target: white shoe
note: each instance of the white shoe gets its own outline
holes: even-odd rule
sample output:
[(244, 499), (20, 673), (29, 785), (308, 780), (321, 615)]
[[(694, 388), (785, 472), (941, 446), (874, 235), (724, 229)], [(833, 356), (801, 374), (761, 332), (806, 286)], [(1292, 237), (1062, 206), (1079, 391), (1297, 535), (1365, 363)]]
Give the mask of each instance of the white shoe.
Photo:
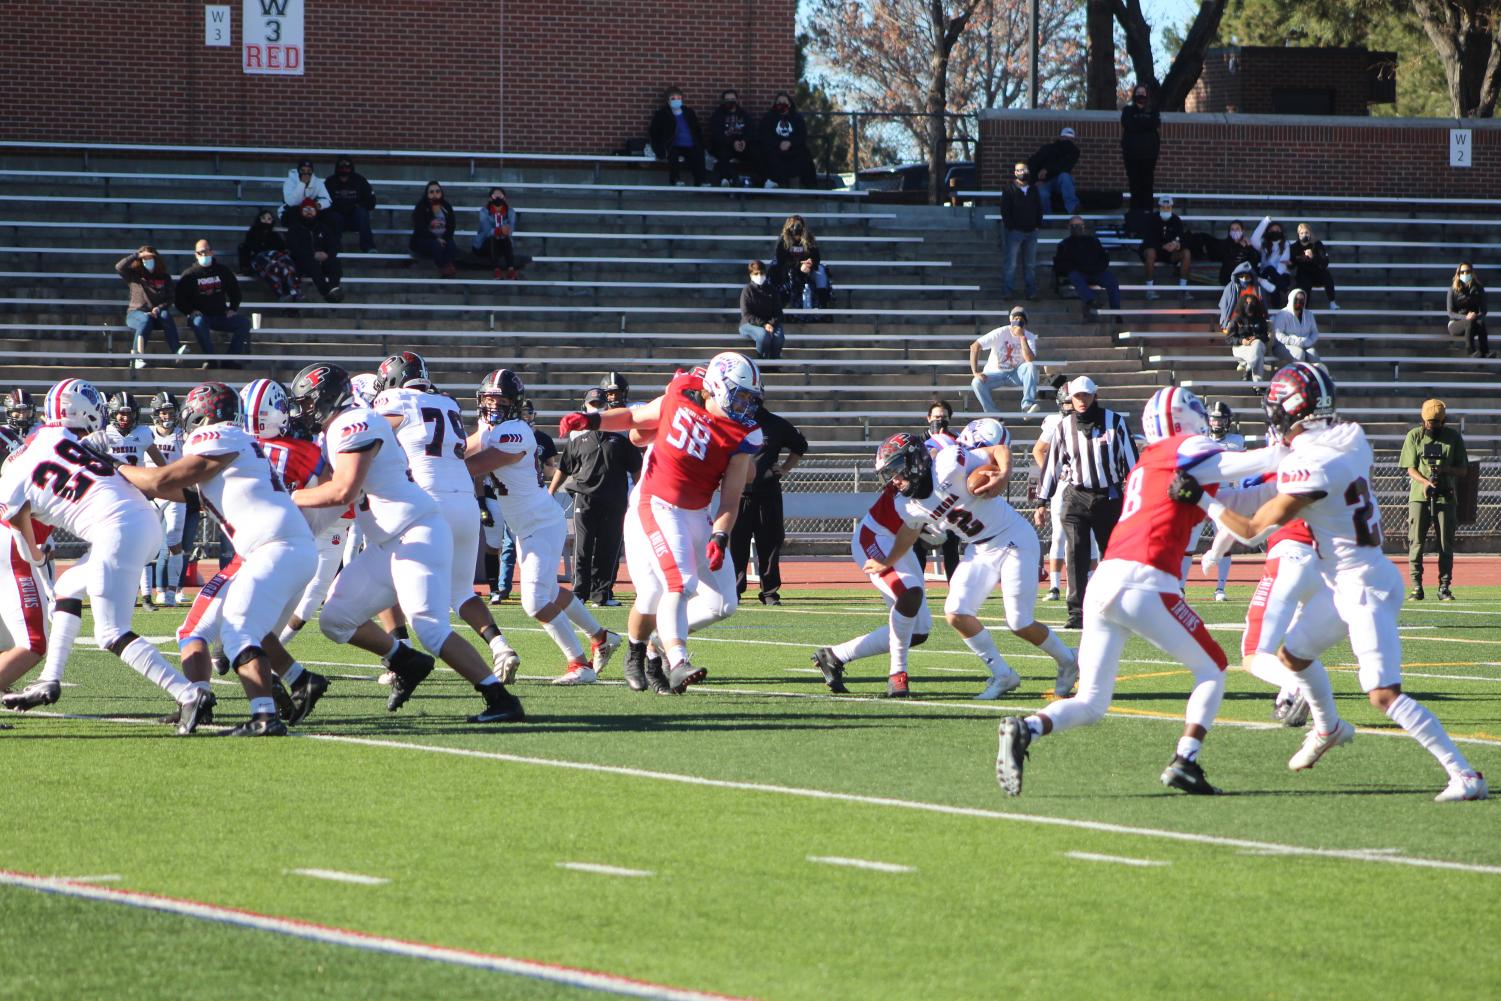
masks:
[(571, 665), (569, 670), (563, 675), (550, 682), (554, 685), (571, 686), (593, 684), (598, 680), (596, 670), (581, 662)]
[(1071, 657), (1068, 663), (1059, 667), (1055, 684), (1055, 694), (1060, 697), (1067, 697), (1077, 683), (1079, 675), (1079, 670), (1077, 662), (1077, 650), (1070, 650)]
[(613, 654), (621, 644), (621, 635), (607, 630), (604, 640), (593, 642), (591, 646), (591, 657), (593, 670), (596, 676), (603, 673)]
[(1475, 772), (1462, 775), (1451, 776), (1448, 784), (1435, 798), (1435, 802), (1452, 802), (1488, 799), (1488, 786), (1482, 773)]
[(166, 605), (167, 603), (166, 592), (159, 589), (154, 592), (153, 600), (156, 605)]
[(137, 357), (132, 360), (132, 368), (139, 370), (146, 368), (146, 361), (142, 358)]
[(984, 701), (996, 700), (1002, 695), (1018, 688), (1022, 683), (1021, 677), (1012, 670), (1003, 675), (994, 675), (989, 683), (981, 693), (975, 696), (975, 700)]
[(1216, 602), (1223, 602), (1227, 601), (1227, 597), (1226, 592), (1222, 589), (1216, 589), (1213, 600)]
[(1331, 300), (1329, 304), (1329, 311), (1340, 311), (1341, 308), (1337, 302)]
[(395, 671), (387, 670), (377, 677), (377, 683), (388, 687), (393, 684), (397, 677)]
[(1305, 738), (1301, 747), (1288, 761), (1289, 770), (1305, 770), (1313, 767), (1327, 751), (1335, 747), (1350, 743), (1356, 737), (1353, 725), (1345, 720), (1340, 720), (1333, 731), (1326, 734), (1310, 731)]
[(514, 649), (507, 648), (494, 656), (493, 669), (495, 675), (504, 685), (510, 685), (514, 683), (521, 663), (519, 655)]

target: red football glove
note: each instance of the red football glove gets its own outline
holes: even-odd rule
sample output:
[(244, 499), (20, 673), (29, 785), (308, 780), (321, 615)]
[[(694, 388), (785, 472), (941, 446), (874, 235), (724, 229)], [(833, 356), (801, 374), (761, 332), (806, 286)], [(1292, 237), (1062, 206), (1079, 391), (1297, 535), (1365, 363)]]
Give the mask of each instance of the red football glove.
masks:
[(714, 532), (706, 547), (706, 555), (710, 571), (717, 571), (722, 568), (729, 542), (728, 534), (724, 532)]
[(599, 429), (601, 417), (598, 412), (575, 412), (564, 415), (561, 419), (558, 426), (560, 436), (566, 437), (574, 431), (595, 430)]

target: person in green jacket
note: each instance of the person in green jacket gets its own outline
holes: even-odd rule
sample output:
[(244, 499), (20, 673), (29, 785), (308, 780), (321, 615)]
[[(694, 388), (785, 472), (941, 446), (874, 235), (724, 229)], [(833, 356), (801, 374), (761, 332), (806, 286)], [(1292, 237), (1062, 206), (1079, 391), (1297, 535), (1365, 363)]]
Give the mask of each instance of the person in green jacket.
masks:
[(1453, 601), (1451, 587), (1458, 495), (1458, 479), (1466, 474), (1468, 459), (1461, 432), (1445, 427), (1446, 407), (1442, 401), (1430, 398), (1421, 406), (1422, 425), (1407, 432), (1398, 464), (1406, 470), (1411, 482), (1409, 496), (1409, 560), (1412, 585), (1411, 600), (1423, 600), (1423, 550), (1431, 526), (1437, 541), (1439, 582), (1438, 601)]

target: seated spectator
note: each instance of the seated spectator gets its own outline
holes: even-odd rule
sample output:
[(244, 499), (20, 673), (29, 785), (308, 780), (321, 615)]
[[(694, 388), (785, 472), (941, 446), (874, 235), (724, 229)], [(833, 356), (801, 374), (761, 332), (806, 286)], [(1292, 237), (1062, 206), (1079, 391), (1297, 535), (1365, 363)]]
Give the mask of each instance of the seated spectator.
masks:
[(254, 274), (266, 282), (279, 302), (300, 301), (302, 297), (299, 272), (282, 237), (275, 229), (276, 215), (271, 209), (262, 210), (252, 223), (239, 247), (239, 264), (241, 273)]
[(814, 236), (801, 215), (790, 215), (784, 224), (775, 251), (771, 278), (782, 297), (783, 303), (805, 310), (827, 308), (832, 299), (832, 284), (827, 270), (821, 261), (821, 254)]
[(714, 177), (719, 186), (753, 187), (760, 185), (758, 157), (749, 116), (739, 104), (737, 93), (733, 88), (722, 91), (720, 104), (711, 117), (709, 129), (709, 141), (710, 151), (716, 159)]
[(1262, 259), (1257, 270), (1258, 275), (1271, 285), (1269, 291), (1273, 292), (1278, 302), (1283, 302), (1288, 291), (1292, 287), (1293, 279), (1289, 269), (1290, 253), (1282, 225), (1273, 222), (1268, 215), (1261, 220), (1252, 235), (1252, 243), (1258, 248)]
[(372, 234), (370, 213), (375, 209), (377, 204), (374, 192), (367, 179), (356, 171), (350, 156), (341, 156), (337, 159), (334, 172), (325, 179), (325, 187), (332, 201), (330, 213), (339, 227), (340, 234), (353, 230), (359, 234), (360, 253), (369, 253), (375, 250), (375, 242)]
[(413, 255), (431, 259), (443, 278), (453, 278), (456, 274), (455, 211), (444, 195), (441, 184), (434, 180), (427, 183), (424, 194), (416, 203), (412, 211), (412, 233), (409, 243)]
[(185, 352), (170, 310), (173, 302), (173, 283), (166, 265), (154, 247), (146, 245), (116, 263), (115, 270), (129, 287), (126, 323), (134, 333), (132, 350), (137, 356), (131, 364), (138, 370), (147, 366), (145, 360), (139, 356), (147, 353), (148, 333), (154, 327), (160, 327), (170, 352), (180, 355)]
[(755, 343), (758, 358), (780, 358), (785, 340), (783, 328), (783, 311), (780, 294), (768, 282), (765, 266), (758, 260), (751, 260), (748, 265), (749, 279), (740, 296), (740, 332)]
[(757, 131), (766, 179), (765, 187), (799, 187), (808, 189), (817, 188), (816, 170), (807, 145), (807, 131), (803, 116), (796, 110), (788, 91), (779, 91), (774, 98), (773, 106), (760, 121)]
[[(217, 330), (231, 334), (228, 354), (248, 354), (251, 329), (250, 318), (238, 312), (242, 300), (238, 281), (232, 269), (217, 261), (209, 240), (201, 239), (195, 245), (195, 263), (187, 268), (178, 280), (174, 298), (177, 309), (185, 315), (204, 354), (216, 353), (211, 331)], [(202, 368), (210, 368), (210, 363), (204, 360)], [(238, 368), (237, 362), (223, 367)]]
[(1095, 318), (1095, 293), (1092, 286), (1100, 286), (1106, 291), (1111, 309), (1121, 308), (1119, 284), (1109, 265), (1108, 253), (1099, 239), (1090, 232), (1084, 219), (1076, 214), (1070, 220), (1070, 235), (1059, 242), (1056, 248), (1053, 265), (1055, 272), (1068, 278), (1082, 304), (1083, 318), (1087, 321)]
[(1288, 304), (1272, 316), (1272, 328), (1275, 339), (1271, 345), (1273, 352), (1279, 363), (1287, 363), (1295, 361), (1317, 363), (1321, 360), (1314, 346), (1319, 337), (1317, 322), (1312, 311), (1306, 308), (1307, 294), (1302, 288), (1295, 288), (1290, 291)]
[[(1041, 408), (1036, 401), (1038, 374), (1036, 362), (1036, 335), (1026, 329), (1027, 314), (1022, 306), (1014, 306), (1010, 312), (1008, 325), (995, 328), (973, 341), (969, 349), (969, 360), (972, 376), (971, 387), (983, 413), (998, 412), (990, 392), (1002, 386), (1020, 386), (1022, 390), (1021, 408), (1029, 413)], [(978, 366), (979, 352), (988, 348), (989, 356), (982, 371)]]
[(1027, 165), (1038, 188), (1044, 213), (1051, 213), (1054, 209), (1053, 195), (1056, 190), (1061, 196), (1065, 212), (1071, 214), (1078, 213), (1079, 204), (1071, 172), (1079, 157), (1079, 149), (1075, 142), (1075, 131), (1070, 127), (1065, 127), (1061, 131), (1058, 139), (1041, 147), (1027, 161)]
[(1306, 223), (1300, 223), (1297, 228), (1297, 242), (1290, 246), (1290, 264), (1296, 286), (1308, 291), (1320, 285), (1325, 289), (1330, 311), (1336, 311), (1340, 309), (1336, 299), (1336, 290), (1329, 268), (1329, 257), (1322, 241), (1315, 239), (1311, 227)]
[(307, 199), (297, 209), (283, 213), (286, 224), (286, 247), (300, 274), (311, 278), (323, 299), (332, 302), (340, 302), (345, 298), (341, 287), (342, 269), (338, 254), (340, 238), (339, 229), (330, 212), (324, 211), (319, 200)]
[(314, 176), (314, 165), (311, 160), (303, 159), (288, 174), (283, 186), (282, 222), (288, 227), (302, 218), (302, 209), (311, 204), (322, 212), (332, 207), (332, 199), (324, 182)]
[(520, 275), (515, 266), (516, 262), (513, 237), (518, 217), (516, 210), (510, 206), (504, 188), (494, 186), (489, 192), (486, 204), (479, 209), (477, 230), (473, 243), (473, 250), (476, 255), (489, 261), (496, 279), (516, 280)]
[(1230, 283), (1232, 274), (1241, 263), (1250, 263), (1254, 271), (1259, 268), (1261, 256), (1259, 251), (1248, 236), (1241, 221), (1235, 220), (1228, 225), (1226, 238), (1214, 241), (1212, 257), (1221, 263), (1219, 278), (1221, 285)]
[(1488, 346), (1486, 292), (1470, 262), (1461, 262), (1457, 268), (1447, 295), (1448, 330), (1451, 335), (1465, 337), (1467, 353), (1472, 357), (1494, 358)]
[(1219, 326), (1231, 345), (1232, 354), (1237, 360), (1237, 371), (1243, 373), (1247, 381), (1258, 381), (1262, 374), (1269, 335), (1269, 327), (1266, 305), (1262, 298), (1260, 285), (1249, 263), (1242, 263), (1235, 271), (1220, 300)]
[(1154, 287), (1156, 265), (1160, 258), (1177, 266), (1178, 286), (1186, 287), (1192, 263), (1192, 254), (1184, 244), (1186, 229), (1180, 217), (1174, 212), (1172, 198), (1165, 196), (1159, 199), (1157, 216), (1150, 221), (1147, 234), (1141, 245), (1141, 253), (1146, 272), (1147, 299), (1156, 299)]
[(686, 185), (681, 178), (681, 169), (684, 164), (691, 171), (695, 185), (703, 186), (707, 184), (703, 137), (696, 114), (691, 108), (685, 107), (683, 93), (676, 87), (667, 92), (664, 102), (654, 114), (649, 127), (649, 137), (657, 158), (668, 163), (668, 183), (675, 185)]

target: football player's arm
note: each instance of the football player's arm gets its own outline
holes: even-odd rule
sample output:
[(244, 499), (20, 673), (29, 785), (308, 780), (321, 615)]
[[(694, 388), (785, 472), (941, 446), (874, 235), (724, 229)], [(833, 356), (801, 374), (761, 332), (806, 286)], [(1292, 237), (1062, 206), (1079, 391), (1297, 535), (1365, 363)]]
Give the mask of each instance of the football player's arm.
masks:
[(1205, 484), (1217, 482), (1236, 482), (1275, 470), (1278, 464), (1287, 454), (1287, 449), (1280, 446), (1271, 446), (1264, 448), (1244, 451), (1218, 450), (1201, 458), (1189, 465), (1179, 467), (1191, 472), (1196, 479)]
[(233, 454), (211, 456), (194, 454), (165, 465), (150, 467), (125, 464), (118, 467), (119, 474), (149, 497), (176, 502), (185, 502), (183, 491), (211, 479), (233, 460)]
[(731, 457), (721, 481), (719, 510), (712, 527), (714, 533), (729, 533), (733, 528), (738, 512), (744, 489), (753, 475), (755, 454), (748, 452), (741, 452)]
[(511, 465), (528, 457), (527, 451), (513, 452), (504, 452), (492, 447), (483, 447), (483, 433), (477, 432), (466, 441), (465, 463), (471, 476), (477, 478), (500, 468)]
[(922, 532), (922, 526), (904, 522), (902, 527), (896, 534), (891, 550), (887, 553), (884, 561), (873, 558), (868, 559), (863, 568), (867, 574), (879, 574), (894, 565), (910, 551)]
[(1009, 478), (1012, 466), (1012, 458), (1010, 448), (1004, 445), (986, 447), (985, 451), (990, 460), (999, 470), (1000, 478), (1003, 483)]
[(164, 456), (154, 443), (146, 447), (146, 454), (156, 466), (161, 467), (167, 465), (168, 463)]
[(552, 477), (547, 489), (549, 494), (555, 495), (567, 477), (560, 464), (560, 466), (554, 470)]
[[(638, 407), (615, 408), (598, 414), (599, 422), (597, 426), (598, 430), (622, 433), (638, 431), (654, 432), (660, 420), (663, 397), (659, 396), (651, 401)], [(564, 429), (560, 424), (560, 432), (566, 434), (569, 429)], [(596, 415), (580, 414), (585, 419)]]
[(43, 566), (46, 561), (46, 556), (35, 541), (35, 532), (31, 517), (31, 509), (29, 501), (8, 518), (14, 533), (23, 544), (26, 561), (33, 566)]
[(332, 470), (325, 481), (316, 486), (303, 488), (292, 493), (291, 498), (298, 507), (315, 508), (350, 505), (358, 498), (373, 461), (381, 446), (382, 442), (376, 441), (357, 451), (336, 452), (332, 458)]
[(1213, 520), (1241, 541), (1249, 544), (1264, 532), (1295, 519), (1303, 509), (1324, 494), (1289, 494), (1279, 493), (1249, 516), (1236, 511), (1206, 493), (1199, 503)]

